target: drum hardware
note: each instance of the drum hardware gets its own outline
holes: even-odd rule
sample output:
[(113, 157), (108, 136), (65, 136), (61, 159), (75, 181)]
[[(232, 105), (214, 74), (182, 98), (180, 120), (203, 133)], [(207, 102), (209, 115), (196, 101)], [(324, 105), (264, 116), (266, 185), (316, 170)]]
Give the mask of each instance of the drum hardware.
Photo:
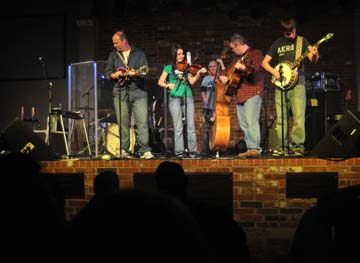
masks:
[[(105, 151), (114, 157), (120, 157), (120, 144), (119, 129), (119, 125), (114, 123), (112, 123), (105, 129), (104, 144)], [(134, 154), (136, 149), (136, 130), (133, 126), (130, 129), (130, 146), (128, 150), (130, 153)]]

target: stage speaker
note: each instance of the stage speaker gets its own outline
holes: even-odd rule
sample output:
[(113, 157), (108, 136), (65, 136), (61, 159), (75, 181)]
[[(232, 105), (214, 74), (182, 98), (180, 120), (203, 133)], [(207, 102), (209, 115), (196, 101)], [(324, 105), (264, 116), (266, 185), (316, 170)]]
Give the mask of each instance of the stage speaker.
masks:
[(61, 191), (64, 198), (81, 198), (81, 199), (85, 198), (84, 175), (84, 173), (41, 173), (45, 182), (56, 194), (59, 191)]
[(26, 154), (30, 154), (31, 158), (37, 161), (54, 160), (56, 156), (54, 151), (42, 140), (40, 136), (34, 133), (32, 126), (16, 118), (14, 121), (12, 121), (2, 134), (5, 141), (6, 148), (5, 150), (12, 152), (20, 152)]
[(340, 92), (336, 91), (326, 92), (307, 93), (307, 103), (305, 123), (306, 133), (305, 143), (305, 147), (307, 151), (311, 151), (315, 146), (328, 132), (333, 125), (332, 118), (331, 116), (342, 114), (344, 110), (340, 107), (341, 96)]
[(286, 198), (318, 198), (323, 195), (329, 193), (336, 191), (338, 188), (338, 172), (286, 172)]
[(349, 109), (336, 124), (332, 127), (324, 138), (313, 148), (312, 155), (317, 157), (330, 158), (348, 158), (353, 156), (359, 141), (360, 123), (360, 119), (358, 114), (354, 115)]

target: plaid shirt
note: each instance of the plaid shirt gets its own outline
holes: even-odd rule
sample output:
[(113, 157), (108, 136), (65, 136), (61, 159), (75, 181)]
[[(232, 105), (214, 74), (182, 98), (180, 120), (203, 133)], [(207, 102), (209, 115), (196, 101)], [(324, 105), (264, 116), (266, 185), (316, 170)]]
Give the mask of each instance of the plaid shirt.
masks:
[[(263, 70), (261, 65), (263, 58), (262, 52), (257, 49), (250, 48), (241, 56), (249, 56), (245, 61), (245, 67), (246, 65), (245, 71), (234, 71), (238, 74), (240, 74), (240, 84), (238, 87), (236, 94), (237, 103), (241, 103), (242, 104), (246, 102), (250, 98), (256, 95), (263, 97), (264, 89), (264, 75)], [(232, 63), (235, 63), (235, 60), (240, 60), (238, 59), (242, 57), (236, 57)]]

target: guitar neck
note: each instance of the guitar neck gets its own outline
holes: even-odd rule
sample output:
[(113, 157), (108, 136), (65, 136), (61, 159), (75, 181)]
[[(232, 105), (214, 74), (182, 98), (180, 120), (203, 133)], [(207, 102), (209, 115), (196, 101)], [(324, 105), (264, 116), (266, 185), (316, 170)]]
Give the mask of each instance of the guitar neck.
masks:
[(299, 66), (302, 60), (309, 54), (309, 50), (307, 50), (298, 58), (297, 58), (293, 64), (292, 70), (293, 69), (294, 69)]
[[(294, 69), (299, 66), (302, 60), (308, 55), (310, 51), (308, 49), (298, 58), (297, 58), (293, 64), (292, 70), (293, 69)], [(318, 48), (323, 41), (325, 41), (325, 40), (323, 37), (322, 39), (317, 42), (317, 43), (313, 45), (314, 47)]]
[[(142, 73), (146, 70), (142, 69), (138, 69), (134, 70), (131, 71), (134, 71), (136, 75), (140, 75), (140, 73)], [(129, 75), (129, 70), (127, 71), (122, 72), (122, 77), (128, 77)]]

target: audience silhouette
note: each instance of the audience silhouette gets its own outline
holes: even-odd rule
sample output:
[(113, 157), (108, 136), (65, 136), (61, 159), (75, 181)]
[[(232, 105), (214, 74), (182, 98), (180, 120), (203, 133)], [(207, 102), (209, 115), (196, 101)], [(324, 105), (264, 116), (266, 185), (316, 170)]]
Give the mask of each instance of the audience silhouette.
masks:
[(2, 169), (2, 177), (1, 192), (3, 204), (1, 222), (3, 227), (2, 238), (4, 241), (3, 251), (11, 254), (12, 262), (22, 258), (39, 261), (52, 259), (47, 256), (50, 254), (57, 255), (67, 249), (66, 244), (64, 241), (68, 233), (68, 225), (64, 217), (64, 212), (63, 208), (64, 200), (59, 200), (58, 196), (53, 191), (55, 186), (50, 184), (44, 176), (40, 174), (41, 165), (26, 154), (9, 152), (0, 154), (0, 166)]
[(342, 188), (332, 193), (320, 197), (316, 207), (311, 208), (306, 211), (300, 221), (295, 233), (289, 255), (289, 262), (293, 263), (312, 262), (356, 262), (355, 258), (359, 258), (358, 254), (358, 244), (356, 241), (360, 235), (360, 185)]
[(105, 198), (103, 197), (110, 194), (111, 194), (120, 190), (120, 182), (118, 176), (115, 171), (107, 170), (106, 171), (102, 171), (95, 177), (94, 182), (94, 193), (95, 195), (91, 198), (89, 202), (91, 203), (95, 202), (99, 199)]
[(248, 262), (251, 260), (246, 242), (246, 234), (240, 226), (224, 208), (214, 205), (196, 200), (194, 200), (187, 195), (188, 183), (188, 178), (181, 165), (175, 162), (165, 161), (160, 163), (155, 173), (158, 190), (163, 193), (179, 199), (189, 208), (196, 220), (212, 254), (213, 262), (232, 262), (236, 261), (240, 262)]
[[(146, 261), (155, 262), (210, 262), (207, 248), (195, 220), (185, 206), (176, 200), (168, 198), (158, 193), (143, 192), (135, 189), (126, 189), (107, 195), (100, 199), (96, 203), (92, 203), (85, 207), (85, 212), (77, 215), (71, 222), (71, 227), (73, 231), (73, 240), (77, 245), (78, 257), (89, 259), (99, 256), (104, 261), (114, 259), (119, 259), (124, 262), (142, 262)], [(84, 253), (84, 249), (89, 252)]]
[(106, 171), (102, 171), (95, 177), (94, 182), (94, 190), (95, 196), (103, 195), (119, 191), (119, 180), (118, 176), (115, 171), (107, 170)]
[[(188, 194), (189, 182), (182, 166), (175, 162), (165, 161), (159, 164), (155, 172), (155, 179), (158, 192), (147, 192), (134, 189), (120, 190), (119, 176), (113, 171), (102, 171), (94, 179), (94, 196), (84, 208), (69, 223), (65, 220), (64, 211), (65, 204), (63, 192), (52, 176), (40, 174), (41, 165), (26, 154), (16, 153), (1, 153), (0, 158), (0, 165), (2, 169), (2, 183), (0, 187), (3, 203), (2, 209), (5, 216), (0, 219), (4, 229), (3, 234), (5, 252), (10, 253), (13, 259), (49, 260), (48, 255), (52, 254), (59, 259), (65, 259), (70, 255), (74, 255), (75, 259), (84, 260), (101, 257), (102, 261), (117, 259), (134, 262), (147, 261), (183, 263), (184, 262), (203, 262), (207, 263), (228, 262), (250, 262), (250, 256), (246, 241), (246, 234), (228, 211), (221, 207), (191, 198)], [(320, 197), (316, 206), (307, 210), (301, 219), (294, 235), (288, 258), (289, 263), (336, 262), (354, 262), (357, 255), (358, 245), (356, 241), (360, 234), (360, 185), (342, 188)]]

